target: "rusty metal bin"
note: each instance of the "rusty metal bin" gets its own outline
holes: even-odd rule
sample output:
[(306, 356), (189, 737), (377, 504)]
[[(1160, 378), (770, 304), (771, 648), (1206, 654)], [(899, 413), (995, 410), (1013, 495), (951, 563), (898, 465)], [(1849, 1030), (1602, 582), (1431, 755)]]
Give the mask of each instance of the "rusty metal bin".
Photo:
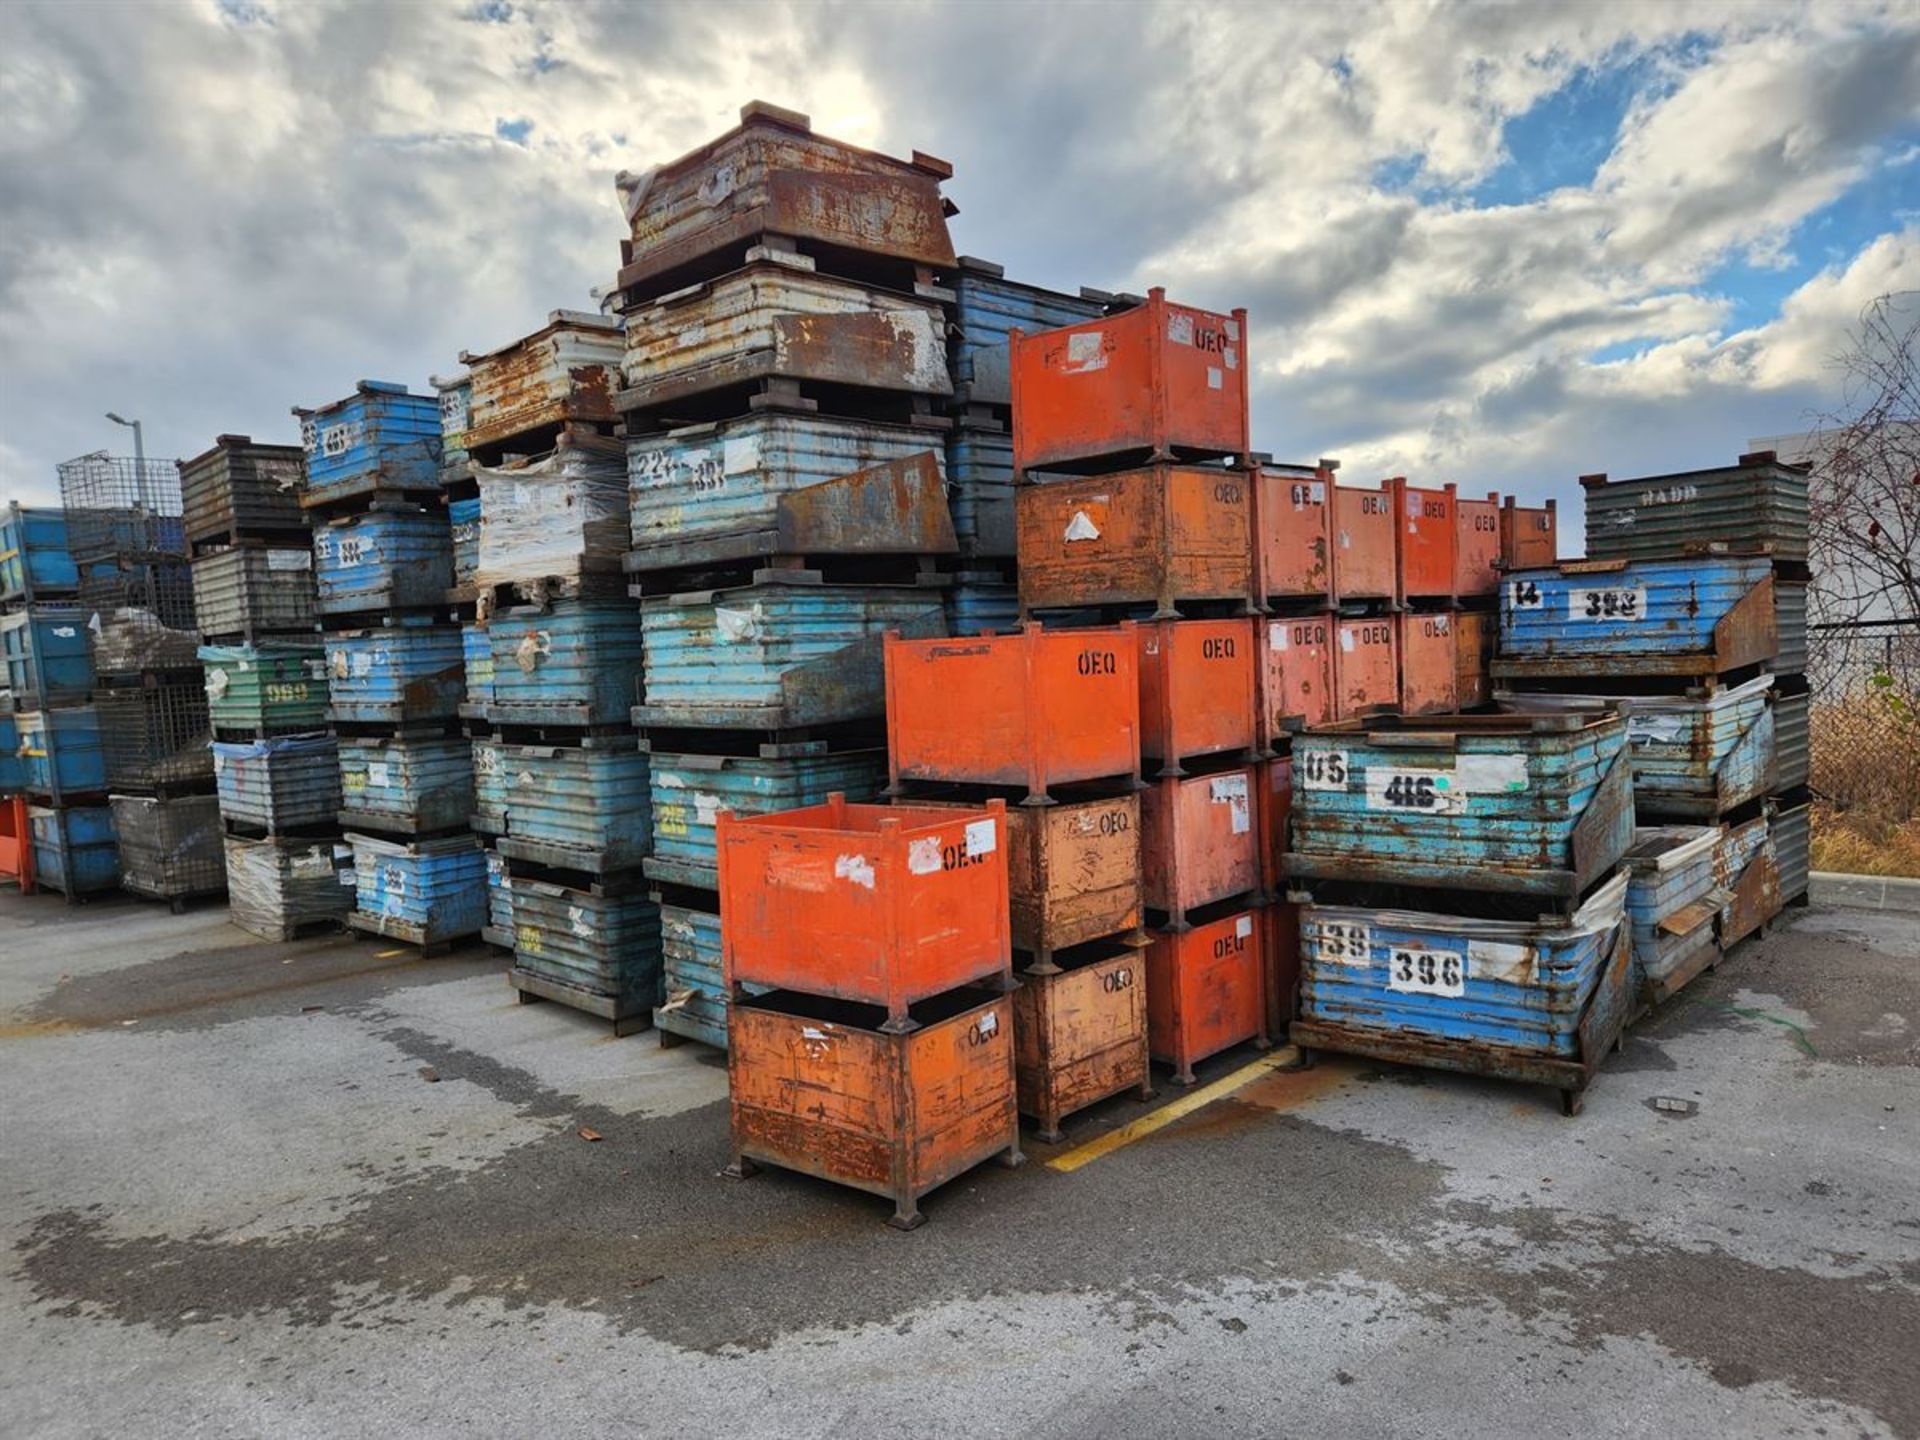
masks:
[(1167, 302), (1163, 289), (1153, 288), (1143, 304), (1102, 319), (1027, 336), (1015, 329), (1010, 340), (1015, 471), (1111, 468), (1116, 462), (1244, 455), (1249, 451), (1244, 309), (1226, 316)]
[(1288, 847), (1293, 788), (1291, 757), (1281, 756), (1259, 763), (1254, 772), (1256, 823), (1260, 839), (1262, 885), (1269, 902), (1259, 911), (1265, 949), (1267, 1023), (1270, 1038), (1284, 1034), (1296, 1011), (1300, 954), (1297, 905), (1284, 899), (1284, 856)]
[(1490, 673), (1497, 629), (1497, 616), (1491, 611), (1462, 610), (1454, 613), (1453, 619), (1456, 659), (1455, 699), (1457, 708), (1463, 711), (1483, 707), (1491, 703), (1492, 691)]
[(1261, 691), (1262, 741), (1272, 747), (1286, 734), (1331, 720), (1334, 713), (1334, 665), (1336, 616), (1327, 612), (1256, 622), (1265, 635), (1260, 668)]
[(1809, 466), (1781, 463), (1773, 450), (1742, 454), (1734, 466), (1614, 481), (1602, 474), (1580, 476), (1586, 510), (1587, 554), (1594, 558), (1646, 560), (1678, 559), (1713, 545), (1738, 548), (1764, 546), (1774, 560), (1805, 564), (1809, 546)]
[(1260, 890), (1263, 881), (1260, 836), (1254, 825), (1253, 766), (1208, 775), (1164, 779), (1151, 783), (1141, 802), (1146, 837), (1143, 846), (1143, 875), (1147, 908), (1164, 913), (1166, 929), (1184, 929), (1188, 912), (1218, 901)]
[(1392, 499), (1385, 490), (1336, 485), (1332, 489), (1332, 569), (1336, 600), (1395, 599), (1398, 593), (1396, 538)]
[(1500, 495), (1490, 491), (1484, 501), (1456, 496), (1456, 532), (1453, 594), (1457, 601), (1498, 594), (1501, 563), (1501, 518)]
[(1399, 665), (1399, 632), (1396, 617), (1389, 616), (1337, 619), (1334, 624), (1334, 720), (1342, 720), (1398, 709), (1401, 703)]
[(1394, 477), (1387, 482), (1395, 523), (1397, 599), (1451, 599), (1454, 595), (1457, 540), (1456, 485), (1448, 484), (1439, 490), (1412, 486), (1405, 477)]
[(1008, 1165), (1020, 1164), (1011, 995), (965, 989), (946, 992), (915, 1007), (910, 1034), (885, 1030), (873, 1009), (791, 992), (735, 997), (728, 1010), (728, 1059), (733, 1177), (746, 1178), (761, 1161), (889, 1198), (897, 1208), (888, 1223), (905, 1230), (924, 1222), (917, 1203), (926, 1193), (996, 1154)]
[(1182, 1086), (1194, 1084), (1193, 1064), (1243, 1041), (1254, 1040), (1264, 1048), (1268, 1042), (1263, 931), (1259, 909), (1231, 903), (1198, 917), (1191, 928), (1176, 932), (1154, 932), (1147, 954), (1149, 1047), (1152, 1058), (1173, 1065), (1175, 1083)]
[(884, 1007), (888, 1030), (910, 1029), (910, 1005), (961, 985), (993, 979), (1012, 986), (1004, 802), (994, 799), (975, 811), (852, 804), (836, 793), (823, 805), (759, 816), (718, 815), (717, 838), (724, 967), (729, 988), (762, 985)]
[(1458, 656), (1453, 611), (1433, 612), (1404, 612), (1396, 617), (1401, 675), (1401, 709), (1408, 714), (1444, 714), (1457, 709)]
[(309, 528), (309, 519), (299, 503), (305, 468), (301, 447), (254, 442), (248, 435), (218, 435), (212, 447), (194, 458), (178, 462), (185, 538), (196, 552), (206, 543), (249, 537), (295, 537)]
[(1113, 778), (1138, 779), (1140, 768), (1138, 649), (1131, 625), (1053, 632), (1031, 622), (1014, 634), (947, 640), (904, 640), (889, 632), (885, 647), (886, 709), (892, 788), (897, 794), (903, 781), (1025, 786), (1027, 804), (1048, 804), (1050, 786)]
[(1330, 471), (1267, 465), (1255, 472), (1256, 558), (1259, 569), (1258, 591), (1262, 596), (1333, 601), (1332, 477)]
[(1019, 1110), (1039, 1121), (1038, 1139), (1049, 1144), (1061, 1140), (1061, 1118), (1129, 1088), (1142, 1100), (1153, 1098), (1149, 1068), (1145, 965), (1141, 953), (1129, 948), (1043, 975), (1029, 975), (1013, 995), (1016, 1080)]
[(1255, 623), (1252, 619), (1149, 621), (1138, 626), (1143, 754), (1160, 760), (1162, 776), (1184, 774), (1181, 759), (1231, 752), (1251, 753), (1257, 745), (1258, 702), (1256, 696)]
[(1551, 567), (1557, 563), (1557, 501), (1548, 498), (1540, 507), (1524, 507), (1510, 496), (1505, 499), (1500, 517), (1500, 548), (1502, 569), (1511, 570)]
[(1771, 830), (1775, 807), (1770, 800), (1763, 805), (1763, 813), (1743, 823), (1728, 827), (1715, 851), (1714, 868), (1716, 886), (1730, 895), (1720, 913), (1718, 924), (1719, 941), (1724, 950), (1766, 925), (1782, 910), (1782, 884)]
[(1023, 610), (1154, 603), (1154, 618), (1176, 618), (1176, 601), (1251, 600), (1254, 588), (1250, 472), (1216, 466), (1158, 465), (1098, 477), (1019, 487), (1015, 497), (1020, 596)]
[(1017, 808), (1006, 812), (1012, 944), (1034, 956), (1027, 975), (1051, 973), (1055, 952), (1093, 940), (1117, 936), (1138, 940), (1143, 917), (1141, 796), (1131, 793), (1113, 798), (1070, 801), (1037, 809)]
[[(616, 418), (611, 399), (626, 343), (619, 318), (568, 310), (554, 310), (538, 330), (485, 353), (461, 352), (461, 363), (469, 367), (467, 423), (461, 438), (466, 451), (491, 450), (509, 439), (533, 436), (547, 442), (563, 424), (580, 422), (609, 424)], [(552, 446), (543, 442), (534, 450), (518, 444), (521, 453), (538, 453)]]

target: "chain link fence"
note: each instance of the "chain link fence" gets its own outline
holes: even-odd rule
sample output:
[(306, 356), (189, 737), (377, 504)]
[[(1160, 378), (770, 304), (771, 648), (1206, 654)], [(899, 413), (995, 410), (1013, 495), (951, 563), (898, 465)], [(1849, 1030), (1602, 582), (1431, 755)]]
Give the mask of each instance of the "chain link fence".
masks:
[(1920, 876), (1920, 619), (1903, 619), (1809, 626), (1808, 670), (1815, 868)]

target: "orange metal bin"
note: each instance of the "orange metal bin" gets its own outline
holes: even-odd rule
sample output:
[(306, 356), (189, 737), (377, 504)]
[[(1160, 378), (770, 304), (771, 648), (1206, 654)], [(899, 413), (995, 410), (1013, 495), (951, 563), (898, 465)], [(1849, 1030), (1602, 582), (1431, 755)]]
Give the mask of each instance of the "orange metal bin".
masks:
[(1263, 929), (1257, 908), (1231, 906), (1184, 931), (1155, 933), (1147, 953), (1149, 1049), (1153, 1058), (1172, 1064), (1175, 1084), (1192, 1085), (1194, 1063), (1248, 1039), (1267, 1046)]
[(1099, 477), (1019, 487), (1015, 495), (1019, 593), (1022, 610), (1154, 602), (1156, 618), (1177, 618), (1175, 602), (1185, 600), (1251, 600), (1253, 588), (1250, 472), (1215, 466), (1161, 465)]
[(1163, 289), (1154, 288), (1146, 303), (1100, 320), (1030, 335), (1012, 331), (1010, 358), (1015, 471), (1085, 468), (1092, 462), (1125, 459), (1167, 460), (1195, 456), (1242, 456), (1249, 450), (1244, 309), (1221, 315), (1167, 302)]
[(27, 798), (23, 795), (0, 797), (0, 879), (14, 879), (22, 893), (31, 894), (35, 892), (32, 838), (29, 826)]
[(1257, 589), (1263, 596), (1323, 599), (1331, 606), (1333, 594), (1331, 472), (1300, 467), (1264, 467), (1255, 472), (1256, 560), (1259, 571)]
[(1038, 1139), (1050, 1143), (1061, 1140), (1060, 1118), (1131, 1087), (1142, 1100), (1153, 1098), (1148, 1058), (1145, 965), (1140, 953), (1130, 950), (1048, 975), (1029, 977), (1013, 995), (1017, 1093), (1020, 1111), (1039, 1121)]
[(1284, 734), (1323, 723), (1333, 718), (1334, 682), (1335, 615), (1318, 612), (1308, 616), (1262, 621), (1266, 636), (1261, 663), (1263, 742), (1272, 747)]
[(1293, 1017), (1297, 996), (1299, 962), (1298, 907), (1284, 899), (1283, 857), (1287, 847), (1292, 796), (1292, 760), (1288, 757), (1275, 757), (1256, 768), (1255, 785), (1260, 836), (1263, 886), (1269, 901), (1259, 912), (1264, 929), (1268, 1036), (1282, 1036)]
[(1501, 525), (1500, 498), (1497, 492), (1490, 492), (1484, 501), (1456, 496), (1456, 552), (1453, 593), (1457, 599), (1496, 595), (1498, 591), (1501, 550)]
[(1491, 704), (1490, 665), (1494, 650), (1498, 615), (1492, 611), (1461, 610), (1455, 613), (1453, 619), (1456, 656), (1455, 702), (1458, 709), (1466, 710)]
[(1333, 719), (1342, 720), (1400, 707), (1398, 629), (1394, 617), (1340, 618), (1335, 623), (1336, 646), (1334, 656), (1335, 701)]
[(1510, 570), (1551, 567), (1557, 563), (1557, 517), (1556, 500), (1549, 499), (1540, 507), (1520, 507), (1513, 497), (1507, 497), (1501, 513), (1501, 556), (1503, 568)]
[(1454, 591), (1457, 542), (1456, 487), (1450, 483), (1437, 490), (1412, 486), (1405, 477), (1395, 477), (1386, 482), (1395, 518), (1398, 587), (1397, 596), (1402, 602), (1412, 597), (1451, 599)]
[(1384, 491), (1335, 484), (1333, 488), (1332, 568), (1336, 599), (1395, 599), (1398, 593), (1395, 529), (1390, 496)]
[(850, 804), (837, 792), (824, 804), (751, 817), (721, 811), (716, 824), (724, 980), (734, 993), (749, 983), (885, 1007), (885, 1030), (911, 1029), (910, 1005), (961, 985), (995, 977), (1012, 986), (1004, 802), (995, 800), (976, 810)]
[(872, 1014), (844, 1003), (785, 992), (734, 999), (727, 1017), (732, 1160), (728, 1175), (746, 1179), (762, 1161), (893, 1199), (896, 1209), (888, 1224), (910, 1230), (924, 1221), (917, 1204), (923, 1195), (993, 1155), (1009, 1165), (1021, 1164), (1015, 1083), (1012, 997), (973, 990), (951, 991), (917, 1006), (913, 1033), (890, 1033), (864, 1023)]
[(1402, 712), (1409, 714), (1449, 713), (1457, 709), (1458, 656), (1453, 612), (1404, 612), (1398, 616)]
[(1151, 621), (1138, 625), (1141, 702), (1142, 753), (1161, 761), (1161, 776), (1185, 774), (1180, 759), (1227, 752), (1253, 753), (1257, 745), (1255, 622), (1251, 619)]
[(1251, 766), (1208, 775), (1154, 781), (1143, 797), (1142, 812), (1146, 835), (1142, 855), (1147, 908), (1166, 913), (1168, 930), (1185, 928), (1188, 912), (1211, 903), (1258, 890), (1262, 885), (1260, 841), (1254, 826)]
[(1027, 787), (1026, 804), (1050, 804), (1049, 786), (1116, 777), (1137, 780), (1140, 767), (1138, 648), (1130, 624), (1075, 630), (1047, 630), (1032, 622), (1016, 633), (967, 639), (904, 640), (890, 631), (885, 640), (886, 705), (892, 790), (899, 793), (902, 780)]

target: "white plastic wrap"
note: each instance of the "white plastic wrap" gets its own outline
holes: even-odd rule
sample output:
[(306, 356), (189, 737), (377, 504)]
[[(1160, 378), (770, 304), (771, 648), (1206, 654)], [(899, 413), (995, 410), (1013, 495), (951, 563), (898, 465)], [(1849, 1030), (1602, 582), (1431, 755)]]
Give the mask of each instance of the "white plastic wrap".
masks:
[(628, 478), (624, 453), (600, 454), (565, 445), (545, 458), (498, 467), (473, 467), (480, 491), (481, 513), (477, 582), (482, 588), (502, 583), (576, 578), (589, 573), (617, 573), (630, 539)]
[(333, 841), (281, 838), (252, 839), (228, 835), (225, 841), (231, 923), (251, 934), (274, 940), (290, 937), (298, 928), (316, 922), (341, 922), (354, 905), (355, 890), (346, 878), (352, 876), (341, 853), (347, 849)]

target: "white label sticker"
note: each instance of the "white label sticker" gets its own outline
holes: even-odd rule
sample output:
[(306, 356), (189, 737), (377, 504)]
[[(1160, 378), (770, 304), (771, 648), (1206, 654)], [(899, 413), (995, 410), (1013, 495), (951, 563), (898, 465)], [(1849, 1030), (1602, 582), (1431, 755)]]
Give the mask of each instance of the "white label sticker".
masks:
[(1064, 373), (1072, 374), (1092, 372), (1105, 368), (1106, 356), (1102, 333), (1096, 331), (1071, 333), (1067, 338), (1067, 354)]
[(1348, 753), (1343, 750), (1323, 750), (1315, 748), (1298, 751), (1295, 762), (1295, 777), (1302, 787), (1309, 790), (1344, 791), (1348, 783), (1350, 772)]
[(761, 637), (762, 608), (757, 604), (747, 610), (720, 606), (715, 607), (716, 630), (717, 636), (722, 642), (737, 643), (756, 640)]
[(721, 797), (712, 793), (695, 791), (691, 797), (694, 803), (696, 823), (707, 826), (716, 825), (719, 811), (724, 807)]
[(1085, 510), (1077, 510), (1064, 531), (1065, 542), (1072, 542), (1098, 539), (1101, 533)]
[(1544, 601), (1537, 582), (1529, 579), (1516, 579), (1508, 583), (1507, 594), (1510, 607), (1516, 610), (1536, 610), (1542, 608)]
[(363, 678), (371, 674), (373, 666), (373, 658), (370, 652), (353, 652), (350, 657), (350, 667), (352, 678)]
[(52, 633), (60, 638), (74, 638), (78, 632), (75, 626), (55, 626)]
[(1243, 774), (1216, 777), (1210, 781), (1210, 799), (1214, 805), (1224, 804), (1231, 807), (1230, 824), (1232, 834), (1244, 834), (1250, 830), (1250, 814), (1247, 777)]
[(567, 914), (570, 928), (574, 935), (584, 938), (593, 938), (595, 931), (584, 908), (578, 905), (569, 905)]
[(1463, 814), (1467, 804), (1452, 771), (1435, 769), (1409, 769), (1368, 766), (1365, 772), (1367, 808), (1401, 813), (1440, 814)]
[(1217, 367), (1208, 367), (1207, 372), (1208, 388), (1215, 390), (1221, 390), (1224, 386), (1224, 376), (1222, 370)]
[(353, 852), (351, 846), (345, 845), (333, 845), (332, 850), (333, 858), (337, 860), (351, 860)]
[(1193, 317), (1186, 313), (1175, 312), (1168, 314), (1167, 337), (1170, 343), (1193, 345), (1195, 327)]
[(1344, 625), (1339, 628), (1339, 640), (1342, 651), (1346, 653), (1352, 653), (1356, 645), (1355, 631)]
[(1287, 634), (1287, 627), (1285, 622), (1270, 622), (1268, 629), (1268, 641), (1270, 650), (1277, 652), (1283, 652), (1288, 649)]
[(725, 439), (722, 444), (722, 469), (725, 475), (736, 475), (758, 470), (760, 463), (760, 442), (757, 436)]
[(836, 878), (843, 878), (870, 890), (875, 889), (875, 872), (873, 866), (864, 855), (852, 854), (837, 856), (834, 871)]
[(1238, 366), (1237, 350), (1231, 347), (1226, 347), (1222, 351), (1226, 369), (1231, 370), (1237, 370)]
[(1528, 787), (1526, 755), (1516, 753), (1502, 754), (1465, 754), (1456, 757), (1454, 768), (1455, 786), (1463, 794), (1492, 794), (1524, 792)]
[(1530, 986), (1537, 981), (1536, 957), (1533, 948), (1527, 945), (1483, 940), (1468, 940), (1467, 951), (1473, 975), (1485, 980)]
[(367, 765), (367, 783), (372, 786), (383, 788), (390, 786), (391, 782), (389, 767), (386, 762), (372, 762)]
[(908, 856), (908, 866), (910, 873), (917, 875), (937, 874), (942, 868), (940, 843), (936, 837), (923, 837), (910, 841)]
[(1369, 927), (1358, 923), (1318, 920), (1312, 923), (1318, 958), (1347, 966), (1364, 967), (1371, 963), (1371, 940)]
[(1630, 743), (1636, 746), (1652, 744), (1673, 744), (1687, 737), (1693, 728), (1692, 720), (1682, 716), (1641, 714), (1629, 716), (1628, 735)]
[(1325, 502), (1325, 483), (1318, 481), (1297, 482), (1290, 487), (1291, 501), (1295, 509), (1305, 509), (1311, 506), (1322, 506)]
[(210, 700), (218, 701), (223, 698), (230, 684), (230, 678), (227, 672), (219, 670), (207, 672), (204, 688)]
[(1235, 919), (1235, 933), (1236, 939), (1243, 940), (1251, 936), (1253, 923), (1251, 917), (1243, 915)]
[(1568, 593), (1568, 619), (1607, 622), (1631, 622), (1645, 619), (1647, 612), (1645, 587), (1601, 589), (1571, 589)]
[(997, 827), (992, 817), (967, 823), (965, 830), (965, 850), (968, 857), (992, 854), (997, 848)]
[(1228, 340), (1237, 343), (1240, 338), (1240, 334), (1238, 322), (1231, 318), (1223, 318), (1222, 327)]
[(1469, 967), (1465, 957), (1455, 952), (1424, 949), (1395, 945), (1390, 948), (1388, 958), (1388, 987), (1392, 991), (1459, 998), (1463, 993)]
[(365, 435), (364, 422), (355, 421), (349, 423), (326, 426), (320, 433), (321, 451), (326, 458), (338, 458), (363, 440)]
[(998, 1018), (997, 1013), (990, 1011), (983, 1014), (973, 1028), (982, 1041), (998, 1033)]
[(343, 886), (353, 887), (357, 885), (358, 879), (357, 871), (351, 868), (347, 868), (338, 871), (338, 882)]
[(275, 550), (267, 550), (267, 568), (271, 571), (308, 571), (312, 569), (313, 557), (309, 551), (301, 550)]

